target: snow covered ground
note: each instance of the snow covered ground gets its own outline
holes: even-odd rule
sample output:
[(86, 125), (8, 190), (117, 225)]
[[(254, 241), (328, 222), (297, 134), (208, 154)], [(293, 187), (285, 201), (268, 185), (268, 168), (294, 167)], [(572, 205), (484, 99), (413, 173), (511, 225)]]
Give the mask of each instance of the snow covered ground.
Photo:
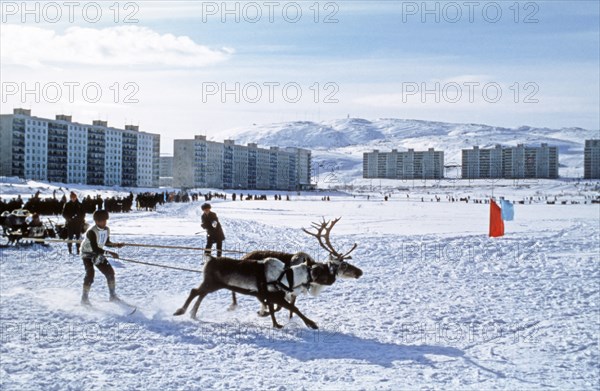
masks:
[[(292, 201), (214, 201), (213, 206), (225, 229), (227, 249), (246, 251), (264, 248), (291, 251), (303, 250), (322, 260), (326, 258), (313, 239), (299, 230), (313, 221), (343, 216), (332, 233), (333, 244), (345, 249), (358, 242), (352, 262), (365, 272), (359, 280), (339, 280), (316, 297), (300, 297), (297, 303), (302, 312), (318, 323), (320, 330), (311, 330), (295, 317), (289, 322), (282, 311), (277, 317), (286, 327), (274, 331), (270, 319), (257, 317), (258, 301), (242, 296), (238, 310), (229, 313), (230, 293), (223, 291), (209, 295), (200, 306), (199, 321), (171, 316), (201, 279), (199, 274), (125, 263), (116, 269), (119, 294), (139, 307), (133, 316), (108, 302), (105, 278), (98, 272), (91, 293), (93, 311), (79, 306), (83, 267), (79, 258), (67, 255), (64, 243), (45, 247), (0, 249), (0, 386), (1, 390), (206, 389), (348, 390), (373, 389), (597, 389), (600, 385), (599, 347), (600, 205), (548, 205), (542, 202), (515, 206), (515, 221), (506, 223), (506, 237), (493, 239), (486, 237), (489, 205), (468, 203), (422, 202), (412, 192), (409, 198), (397, 193), (387, 203), (374, 193), (372, 197), (333, 195), (330, 202), (320, 201), (321, 194), (292, 197)], [(114, 240), (133, 243), (204, 246), (200, 225), (200, 203), (166, 205), (155, 212), (138, 212), (110, 217)], [(122, 257), (200, 270), (203, 261), (197, 251), (125, 247), (118, 251)], [(500, 188), (495, 194), (515, 198), (543, 194), (589, 196), (565, 184), (545, 190), (544, 184), (522, 189)], [(454, 192), (469, 195), (485, 194), (489, 190), (484, 186)], [(422, 189), (420, 195), (445, 195), (443, 189)]]

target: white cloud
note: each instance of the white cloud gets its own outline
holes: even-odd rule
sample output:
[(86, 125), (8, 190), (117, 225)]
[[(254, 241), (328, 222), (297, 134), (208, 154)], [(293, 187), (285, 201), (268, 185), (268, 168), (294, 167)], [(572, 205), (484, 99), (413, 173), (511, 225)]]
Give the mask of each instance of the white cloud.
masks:
[(140, 65), (158, 67), (164, 66), (175, 67), (203, 67), (224, 61), (233, 53), (233, 49), (227, 48), (214, 49), (197, 44), (189, 36), (177, 36), (170, 34), (161, 34), (148, 28), (135, 26), (122, 26), (99, 29), (75, 27), (68, 28), (62, 35), (53, 30), (34, 27), (7, 24), (2, 26), (0, 58), (4, 64), (20, 65), (35, 68), (52, 65), (66, 65), (125, 66)]

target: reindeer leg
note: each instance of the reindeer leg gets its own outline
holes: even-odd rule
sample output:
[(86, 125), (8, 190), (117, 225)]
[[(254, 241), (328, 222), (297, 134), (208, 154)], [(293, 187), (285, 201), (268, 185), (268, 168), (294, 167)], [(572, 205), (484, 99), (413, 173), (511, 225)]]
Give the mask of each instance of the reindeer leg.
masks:
[[(269, 316), (269, 311), (270, 311), (267, 305), (262, 301), (261, 302), (261, 308), (257, 312), (258, 316), (263, 317)], [(260, 299), (259, 300), (260, 302)]]
[(173, 315), (175, 316), (184, 315), (187, 310), (187, 308), (191, 302), (195, 297), (199, 295), (200, 290), (200, 286), (199, 288), (195, 288), (191, 290), (189, 295), (184, 304), (181, 308), (177, 309)]
[(192, 319), (196, 320), (197, 318), (197, 312), (202, 301), (207, 294), (214, 292), (224, 287), (220, 286), (216, 286), (206, 287), (201, 286), (198, 290), (199, 290), (198, 297), (191, 311), (190, 315)]
[(307, 326), (313, 329), (318, 329), (318, 327), (316, 323), (308, 318), (300, 312), (298, 308), (293, 304), (287, 302), (283, 296), (276, 296), (278, 297), (274, 297), (274, 302), (281, 305), (283, 307), (298, 315), (304, 322)]
[(190, 305), (194, 298), (199, 297), (194, 306), (192, 314), (192, 318), (194, 318), (201, 301), (207, 294), (215, 291), (222, 288), (219, 286), (212, 286), (207, 284), (203, 282), (199, 287), (190, 291), (190, 293), (183, 306), (176, 311), (173, 315), (177, 316), (185, 314), (189, 305)]
[[(276, 319), (275, 314), (273, 303), (271, 299), (272, 295), (268, 295), (270, 296), (267, 296), (266, 303), (269, 309), (270, 315), (273, 323), (273, 327), (280, 329), (284, 327), (278, 323)], [(278, 298), (280, 296), (274, 296)]]
[[(291, 297), (290, 304), (295, 306), (296, 297), (295, 295), (291, 295)], [(289, 313), (289, 318), (290, 320), (293, 316), (293, 311), (290, 310)]]
[[(261, 301), (261, 308), (257, 312), (258, 316), (263, 317), (269, 316), (269, 313), (270, 311), (268, 307), (265, 303)], [(274, 308), (274, 312), (276, 312), (280, 311), (282, 307), (278, 305)]]
[(236, 309), (237, 307), (237, 302), (236, 293), (232, 291), (232, 303), (228, 308), (227, 310), (230, 311), (232, 311)]
[(197, 320), (197, 312), (202, 301), (206, 295), (207, 293), (202, 294), (202, 293), (198, 295), (198, 299), (196, 301), (190, 313), (190, 317), (195, 320)]

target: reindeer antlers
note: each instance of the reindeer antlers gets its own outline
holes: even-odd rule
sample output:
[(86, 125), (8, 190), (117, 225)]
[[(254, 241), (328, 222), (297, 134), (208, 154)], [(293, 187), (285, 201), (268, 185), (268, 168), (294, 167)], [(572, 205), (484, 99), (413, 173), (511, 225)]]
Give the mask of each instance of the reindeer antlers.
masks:
[(332, 229), (335, 225), (341, 218), (340, 217), (333, 220), (327, 221), (323, 218), (323, 220), (320, 224), (315, 222), (311, 223), (312, 227), (316, 229), (316, 232), (312, 232), (306, 229), (302, 228), (304, 232), (312, 236), (316, 237), (321, 247), (331, 254), (331, 255), (340, 260), (352, 258), (348, 255), (357, 248), (357, 243), (354, 244), (350, 250), (343, 254), (338, 253), (334, 248), (330, 241), (329, 235)]

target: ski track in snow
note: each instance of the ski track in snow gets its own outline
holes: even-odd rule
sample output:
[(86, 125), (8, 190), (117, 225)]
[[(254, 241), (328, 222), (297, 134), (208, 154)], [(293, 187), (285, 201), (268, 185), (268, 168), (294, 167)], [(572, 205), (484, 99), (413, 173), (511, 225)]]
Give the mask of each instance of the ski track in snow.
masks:
[[(507, 235), (499, 240), (486, 238), (488, 205), (383, 202), (337, 197), (331, 202), (311, 201), (213, 202), (227, 235), (224, 248), (245, 251), (263, 248), (292, 251), (304, 250), (323, 261), (326, 255), (300, 229), (323, 217), (345, 216), (331, 233), (334, 245), (345, 249), (358, 242), (352, 262), (365, 272), (359, 280), (339, 280), (316, 297), (299, 297), (298, 307), (321, 328), (317, 331), (309, 329), (295, 316), (290, 322), (283, 310), (276, 315), (285, 329), (273, 330), (270, 319), (257, 317), (258, 301), (238, 295), (239, 309), (229, 313), (230, 292), (222, 291), (209, 295), (200, 306), (199, 321), (171, 316), (201, 279), (201, 274), (124, 263), (116, 269), (118, 294), (139, 308), (129, 317), (124, 309), (107, 302), (108, 294), (104, 277), (98, 270), (91, 293), (92, 310), (79, 305), (83, 271), (80, 258), (66, 254), (66, 245), (1, 250), (0, 315), (2, 321), (0, 377), (1, 390), (208, 389), (345, 389), (597, 389), (599, 385), (599, 331), (598, 205), (577, 205), (561, 208), (543, 205), (516, 206), (516, 221), (507, 223)], [(199, 225), (201, 203), (165, 205), (157, 213), (143, 212), (112, 216), (109, 223), (114, 241), (203, 247), (205, 237)], [(203, 260), (198, 251), (124, 247), (119, 252), (122, 257), (201, 270)]]

